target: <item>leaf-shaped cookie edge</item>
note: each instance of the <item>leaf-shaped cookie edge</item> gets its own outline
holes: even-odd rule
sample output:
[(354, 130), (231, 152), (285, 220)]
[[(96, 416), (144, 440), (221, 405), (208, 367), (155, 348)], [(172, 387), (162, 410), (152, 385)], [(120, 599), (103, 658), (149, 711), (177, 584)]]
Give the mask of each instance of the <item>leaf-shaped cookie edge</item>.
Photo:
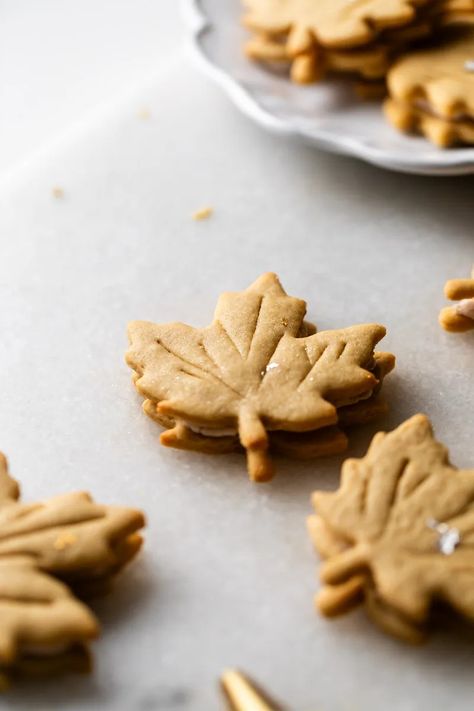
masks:
[[(246, 11), (242, 19), (243, 24), (250, 30), (272, 35), (288, 34), (291, 51), (295, 55), (305, 52), (316, 46), (333, 49), (353, 49), (371, 44), (385, 30), (406, 26), (414, 21), (419, 7), (428, 4), (429, 0), (398, 0), (392, 3), (381, 3), (378, 11), (374, 8), (359, 16), (359, 7), (351, 14), (347, 13), (347, 8), (341, 5), (339, 17), (333, 17), (329, 23), (323, 17), (304, 23), (297, 16), (299, 11), (289, 9), (290, 3), (286, 2), (286, 11), (281, 2), (271, 8), (266, 0), (267, 9), (262, 11), (261, 0), (244, 0), (243, 4)], [(344, 16), (340, 16), (345, 8)]]
[[(286, 352), (291, 354), (292, 343), (304, 348), (309, 366), (303, 376), (304, 386), (314, 380), (313, 371), (321, 366), (323, 355), (331, 352), (330, 346), (336, 346), (335, 340), (341, 339), (342, 349), (334, 356), (340, 364), (344, 350), (353, 351), (352, 356), (353, 380), (357, 367), (366, 380), (352, 387), (359, 387), (360, 394), (376, 387), (377, 381), (366, 365), (377, 343), (386, 333), (385, 328), (377, 324), (363, 324), (338, 330), (320, 332), (306, 337), (300, 336), (307, 303), (287, 295), (275, 273), (265, 273), (243, 292), (225, 293), (219, 298), (213, 323), (205, 329), (197, 329), (177, 323), (161, 325), (148, 322), (132, 322), (129, 326), (130, 346), (126, 355), (126, 363), (135, 371), (134, 382), (139, 392), (156, 405), (157, 412), (153, 415), (146, 404), (145, 411), (157, 420), (182, 421), (192, 429), (208, 428), (228, 429), (230, 425), (238, 430), (241, 444), (247, 451), (249, 476), (253, 481), (267, 481), (273, 477), (274, 469), (268, 453), (269, 443), (267, 431), (272, 429), (304, 431), (337, 423), (337, 406), (331, 403), (322, 385), (311, 393), (312, 407), (319, 406), (318, 423), (308, 420), (303, 425), (288, 424), (272, 427), (266, 419), (263, 403), (257, 404), (257, 395), (261, 399), (262, 387), (267, 384), (266, 375), (274, 358), (284, 362)], [(265, 361), (251, 371), (259, 376), (258, 394), (249, 399), (249, 389), (242, 395), (237, 385), (233, 396), (235, 412), (227, 412), (225, 421), (204, 423), (190, 413), (189, 401), (170, 401), (168, 392), (160, 397), (157, 388), (163, 388), (165, 382), (171, 383), (176, 393), (176, 379), (179, 384), (178, 391), (189, 386), (189, 380), (183, 385), (178, 371), (194, 379), (208, 369), (208, 362), (218, 368), (222, 367), (209, 353), (209, 344), (204, 346), (205, 334), (217, 326), (222, 327), (226, 336), (243, 358), (243, 344), (235, 345), (235, 338), (229, 335), (230, 326), (225, 306), (229, 299), (241, 298), (250, 293), (259, 295), (261, 299), (275, 297), (295, 305), (296, 310), (293, 315), (282, 318), (276, 339), (272, 329), (272, 345)], [(194, 393), (194, 400), (205, 406), (207, 418), (212, 418), (208, 403), (212, 402), (222, 419), (225, 400), (217, 395), (213, 402), (212, 389), (205, 397), (199, 382), (199, 398)], [(173, 430), (162, 435), (161, 442), (166, 445), (187, 448), (189, 438), (185, 441), (182, 430)], [(163, 359), (163, 350), (170, 362), (168, 375), (159, 377), (159, 365)], [(261, 339), (252, 334), (246, 358), (253, 347), (259, 347)], [(174, 338), (174, 348), (163, 344), (163, 328), (168, 338)], [(211, 373), (212, 377), (229, 387), (228, 377)], [(276, 399), (272, 398), (266, 409), (275, 416)], [(183, 338), (186, 345), (186, 356), (176, 352), (176, 345), (182, 346)], [(269, 375), (275, 377), (285, 377), (280, 369)], [(256, 317), (255, 326), (259, 323), (260, 306)], [(203, 351), (206, 357), (206, 368), (202, 364)], [(294, 351), (292, 358), (294, 364), (298, 351)], [(214, 394), (220, 386), (214, 383)], [(273, 315), (273, 330), (277, 320)], [(174, 378), (170, 376), (173, 371), (178, 373)], [(286, 412), (290, 411), (286, 400)]]
[(0, 670), (7, 674), (15, 670), (24, 658), (29, 658), (31, 664), (36, 657), (42, 658), (57, 659), (71, 648), (78, 645), (87, 650), (87, 643), (98, 636), (100, 629), (97, 620), (89, 608), (75, 598), (67, 586), (52, 576), (38, 569), (33, 558), (25, 556), (13, 556), (0, 559), (0, 618), (3, 612), (3, 621), (0, 625)]
[[(55, 570), (52, 576), (47, 570), (55, 566), (44, 565), (42, 570), (38, 565), (38, 559), (31, 550), (0, 555), (0, 566), (10, 572), (0, 576), (0, 615), (2, 606), (22, 605), (23, 597), (30, 605), (19, 616), (19, 628), (7, 634), (7, 624), (1, 625), (0, 636), (0, 691), (7, 688), (12, 678), (27, 673), (38, 675), (60, 671), (90, 671), (91, 665), (87, 642), (98, 636), (100, 629), (97, 621), (91, 610), (75, 597), (67, 581), (62, 582)], [(119, 527), (123, 535), (116, 542), (117, 525), (110, 527), (108, 544), (114, 543), (118, 546), (119, 558), (107, 572), (109, 578), (120, 570), (139, 550), (142, 540), (136, 532), (145, 522), (142, 512), (130, 509), (113, 508), (114, 512), (129, 512), (130, 516), (126, 528)], [(10, 523), (14, 518), (14, 511), (23, 504), (18, 503), (19, 485), (9, 474), (7, 458), (0, 452), (0, 513), (5, 514)], [(25, 516), (37, 513), (45, 504), (26, 505)], [(41, 607), (42, 602), (48, 599), (48, 622), (45, 626), (45, 611)], [(66, 549), (71, 542), (70, 538), (56, 548), (57, 552)], [(89, 495), (80, 492), (77, 496), (93, 504)], [(6, 585), (8, 589), (6, 597), (2, 604), (1, 589)], [(102, 506), (103, 511), (110, 512), (112, 507)], [(7, 618), (11, 624), (12, 612), (10, 608)], [(15, 593), (15, 579), (21, 583)], [(51, 600), (58, 600), (56, 607), (52, 607)], [(56, 502), (61, 502), (65, 497), (56, 497)], [(23, 580), (22, 575), (26, 575), (27, 581)], [(30, 635), (28, 639), (28, 622)], [(85, 582), (80, 578), (81, 585)]]
[[(456, 480), (469, 497), (474, 498), (474, 470), (457, 470), (449, 462), (446, 448), (434, 439), (430, 422), (425, 415), (415, 415), (389, 434), (377, 433), (365, 457), (359, 460), (345, 460), (340, 488), (335, 492), (314, 492), (313, 502), (318, 514), (336, 536), (351, 541), (351, 545), (339, 554), (330, 557), (321, 569), (321, 578), (324, 584), (337, 586), (360, 574), (370, 576), (381, 604), (388, 606), (416, 627), (427, 622), (434, 599), (442, 600), (467, 617), (474, 620), (474, 598), (465, 591), (471, 588), (465, 574), (474, 578), (474, 564), (469, 568), (462, 542), (451, 555), (443, 555), (436, 547), (437, 534), (434, 530), (431, 537), (432, 545), (429, 550), (412, 551), (393, 543), (386, 552), (377, 539), (371, 540), (359, 536), (354, 521), (347, 523), (359, 507), (358, 501), (360, 486), (365, 490), (363, 479), (357, 483), (356, 479), (364, 476), (356, 466), (365, 467), (367, 477), (373, 469), (373, 459), (367, 463), (367, 458), (378, 454), (382, 445), (391, 446), (395, 441), (401, 455), (403, 448), (394, 437), (408, 436), (411, 445), (425, 447), (428, 471), (418, 485), (412, 485), (417, 471), (409, 468), (409, 456), (404, 457), (407, 463), (400, 471), (400, 477), (407, 471), (412, 471), (412, 484), (396, 482), (396, 497), (404, 503), (413, 494), (419, 497), (422, 483), (430, 483), (434, 466), (438, 475), (448, 477), (447, 481), (454, 482), (453, 475), (459, 476)], [(451, 507), (452, 517), (460, 524), (456, 513), (458, 504), (451, 495), (442, 503), (446, 507)], [(403, 559), (403, 556), (416, 556), (416, 569), (412, 572)], [(428, 537), (430, 527), (428, 518), (422, 523)], [(457, 576), (458, 584), (461, 576), (463, 585), (453, 586), (451, 581)], [(353, 498), (347, 505), (343, 504), (345, 495)], [(441, 509), (441, 498), (431, 507)], [(335, 513), (334, 507), (338, 500), (339, 513)], [(396, 521), (395, 514), (391, 511), (391, 522)], [(448, 569), (449, 575), (443, 576), (443, 568)], [(341, 505), (345, 505), (343, 521)], [(371, 500), (374, 512), (375, 500)], [(382, 507), (387, 505), (381, 500)], [(401, 491), (405, 485), (405, 494)]]

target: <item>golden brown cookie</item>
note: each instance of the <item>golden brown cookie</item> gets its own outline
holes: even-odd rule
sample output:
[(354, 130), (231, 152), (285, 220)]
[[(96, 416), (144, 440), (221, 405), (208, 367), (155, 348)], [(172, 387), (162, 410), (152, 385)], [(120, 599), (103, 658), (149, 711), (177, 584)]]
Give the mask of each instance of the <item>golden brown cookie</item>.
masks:
[(474, 0), (441, 0), (441, 2), (437, 3), (429, 10), (430, 14), (440, 21), (441, 26), (446, 26), (458, 24), (472, 24), (474, 17)]
[(439, 318), (439, 322), (444, 329), (451, 332), (464, 332), (474, 329), (474, 267), (472, 271), (471, 279), (456, 279), (448, 281), (445, 286), (445, 297), (458, 303), (452, 306), (443, 308), (440, 313)]
[(0, 453), (0, 681), (4, 687), (11, 679), (24, 673), (43, 675), (66, 671), (87, 671), (90, 665), (88, 643), (100, 630), (92, 612), (72, 594), (113, 575), (135, 555), (141, 545), (141, 538), (137, 532), (144, 524), (143, 514), (131, 509), (108, 507), (94, 503), (88, 494), (78, 493), (61, 496), (35, 504), (23, 504), (18, 501), (19, 493), (17, 483), (9, 476), (5, 458)]
[[(286, 63), (290, 68), (290, 75), (293, 81), (304, 84), (311, 83), (331, 74), (343, 74), (373, 81), (383, 79), (394, 57), (411, 44), (433, 34), (443, 19), (454, 18), (455, 12), (447, 4), (450, 0), (440, 3), (432, 0), (411, 3), (397, 0), (388, 4), (384, 1), (368, 0), (348, 7), (345, 0), (249, 0), (243, 4), (250, 9), (243, 22), (255, 34), (245, 46), (245, 53), (252, 59), (270, 63)], [(467, 14), (466, 6), (474, 0), (451, 0), (462, 4), (462, 13)], [(461, 5), (458, 6), (456, 17), (461, 13)]]
[(387, 45), (375, 45), (360, 49), (350, 50), (327, 50), (323, 52), (315, 46), (296, 56), (289, 56), (287, 49), (286, 38), (273, 38), (268, 35), (257, 34), (245, 44), (245, 54), (251, 59), (269, 63), (283, 64), (290, 68), (290, 76), (294, 82), (302, 84), (312, 83), (329, 74), (340, 74), (355, 75), (368, 80), (373, 80), (385, 77), (391, 61), (391, 48)]
[(440, 146), (446, 146), (455, 143), (473, 144), (474, 138), (474, 27), (466, 27), (449, 33), (443, 41), (437, 42), (434, 46), (413, 51), (398, 59), (388, 73), (387, 80), (390, 97), (386, 105), (386, 112), (389, 119), (400, 130), (419, 130)]
[[(388, 410), (387, 403), (378, 395), (384, 379), (395, 367), (395, 358), (391, 353), (377, 352), (374, 355), (374, 366), (370, 370), (379, 382), (370, 398), (337, 409), (338, 426), (329, 426), (303, 433), (295, 432), (275, 431), (269, 432), (269, 452), (303, 460), (337, 454), (345, 451), (348, 445), (348, 438), (343, 430), (358, 425), (368, 424), (385, 414)], [(182, 423), (160, 413), (156, 402), (148, 399), (143, 402), (143, 410), (148, 416), (167, 430), (161, 437), (162, 443), (166, 446), (209, 454), (225, 454), (244, 450), (237, 434), (217, 437), (208, 436), (194, 431)]]
[(428, 418), (418, 414), (389, 434), (377, 433), (365, 457), (359, 460), (349, 459), (344, 463), (340, 488), (335, 492), (315, 492), (313, 500), (317, 515), (310, 518), (309, 527), (314, 544), (326, 560), (321, 570), (322, 589), (317, 599), (317, 606), (323, 614), (332, 616), (342, 613), (363, 599), (369, 614), (383, 629), (411, 642), (419, 642), (426, 632), (434, 601), (442, 601), (470, 620), (474, 622), (474, 470), (457, 470), (449, 463), (447, 450), (435, 440)]
[(347, 0), (270, 0), (244, 0), (243, 4), (247, 11), (244, 17), (244, 24), (253, 31), (272, 34), (289, 34), (289, 50), (295, 56), (310, 49), (315, 42), (319, 45), (330, 48), (345, 49), (366, 45), (374, 41), (383, 30), (403, 27), (413, 22), (416, 17), (417, 8), (429, 4), (429, 0), (363, 0), (348, 6)]
[(435, 116), (420, 108), (412, 105), (399, 103), (388, 97), (384, 103), (384, 113), (389, 122), (400, 131), (406, 133), (418, 133), (423, 135), (440, 148), (447, 148), (451, 146), (474, 144), (474, 120), (445, 120)]
[[(265, 481), (273, 477), (273, 466), (269, 454), (271, 432), (307, 433), (338, 424), (338, 409), (371, 398), (381, 381), (375, 374), (378, 362), (374, 357), (374, 346), (385, 334), (384, 326), (367, 324), (306, 336), (305, 301), (286, 295), (275, 274), (265, 274), (243, 292), (223, 294), (219, 299), (213, 323), (208, 327), (199, 329), (178, 323), (160, 325), (148, 322), (132, 322), (129, 327), (130, 347), (125, 358), (138, 376), (134, 378), (136, 388), (146, 399), (145, 412), (169, 429), (160, 436), (164, 445), (203, 451), (216, 451), (212, 442), (222, 451), (233, 449), (237, 434), (241, 445), (246, 450), (250, 477), (256, 481)], [(393, 357), (382, 354), (389, 368), (393, 366)]]

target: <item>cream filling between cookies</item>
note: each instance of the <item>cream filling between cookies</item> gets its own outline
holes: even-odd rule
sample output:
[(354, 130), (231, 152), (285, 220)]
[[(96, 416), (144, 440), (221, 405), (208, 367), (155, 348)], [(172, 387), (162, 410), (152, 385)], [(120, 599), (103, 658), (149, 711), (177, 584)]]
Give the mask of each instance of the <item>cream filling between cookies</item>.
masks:
[(367, 392), (357, 397), (349, 398), (345, 400), (335, 403), (331, 403), (338, 409), (341, 407), (352, 405), (370, 399), (374, 392), (373, 388)]
[[(183, 424), (190, 430), (195, 433), (204, 436), (215, 438), (233, 436), (237, 436), (238, 432), (237, 428), (211, 428), (201, 427), (183, 420)], [(333, 403), (336, 408), (352, 405), (370, 399), (374, 392), (373, 388), (371, 390), (364, 394), (357, 397), (349, 398), (338, 403)]]
[(474, 298), (470, 298), (468, 299), (463, 299), (454, 307), (457, 314), (464, 316), (474, 321)]
[(474, 118), (468, 114), (460, 112), (456, 113), (449, 117), (443, 116), (436, 112), (432, 107), (429, 102), (425, 99), (418, 99), (413, 102), (413, 106), (417, 109), (425, 113), (434, 118), (447, 122), (473, 122)]
[(235, 436), (239, 433), (236, 428), (221, 428), (209, 429), (204, 427), (200, 427), (194, 424), (191, 424), (183, 420), (184, 425), (190, 430), (197, 434), (205, 436), (218, 438), (221, 437), (231, 436)]

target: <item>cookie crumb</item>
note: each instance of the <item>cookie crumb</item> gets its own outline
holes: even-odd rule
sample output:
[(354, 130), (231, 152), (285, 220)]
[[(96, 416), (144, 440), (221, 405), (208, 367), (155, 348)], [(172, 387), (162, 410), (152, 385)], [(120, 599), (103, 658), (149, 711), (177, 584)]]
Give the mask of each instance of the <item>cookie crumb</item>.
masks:
[(137, 116), (142, 120), (149, 120), (151, 117), (151, 111), (147, 108), (144, 107), (138, 111)]
[(54, 198), (58, 199), (62, 199), (64, 196), (64, 191), (61, 187), (57, 186), (54, 186), (52, 189), (52, 194)]
[(59, 535), (54, 542), (54, 548), (59, 551), (63, 550), (67, 547), (72, 545), (77, 542), (77, 538), (74, 534), (68, 533), (64, 533)]
[(198, 221), (207, 219), (212, 216), (213, 212), (213, 208), (209, 207), (204, 207), (194, 212), (192, 215), (193, 220)]

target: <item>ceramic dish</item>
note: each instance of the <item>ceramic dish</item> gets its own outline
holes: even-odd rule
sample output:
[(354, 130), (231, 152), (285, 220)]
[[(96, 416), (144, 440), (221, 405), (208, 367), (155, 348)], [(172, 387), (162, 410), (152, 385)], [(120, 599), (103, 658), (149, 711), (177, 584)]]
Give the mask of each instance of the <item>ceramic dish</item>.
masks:
[(379, 102), (359, 102), (347, 83), (334, 81), (308, 86), (293, 85), (287, 77), (251, 62), (241, 52), (246, 33), (240, 25), (241, 7), (240, 0), (182, 0), (183, 14), (191, 36), (193, 52), (201, 68), (223, 88), (241, 111), (265, 128), (281, 135), (299, 137), (324, 150), (353, 156), (384, 168), (410, 173), (434, 175), (462, 175), (474, 173), (474, 148), (438, 149), (423, 138), (400, 135), (385, 121)]

